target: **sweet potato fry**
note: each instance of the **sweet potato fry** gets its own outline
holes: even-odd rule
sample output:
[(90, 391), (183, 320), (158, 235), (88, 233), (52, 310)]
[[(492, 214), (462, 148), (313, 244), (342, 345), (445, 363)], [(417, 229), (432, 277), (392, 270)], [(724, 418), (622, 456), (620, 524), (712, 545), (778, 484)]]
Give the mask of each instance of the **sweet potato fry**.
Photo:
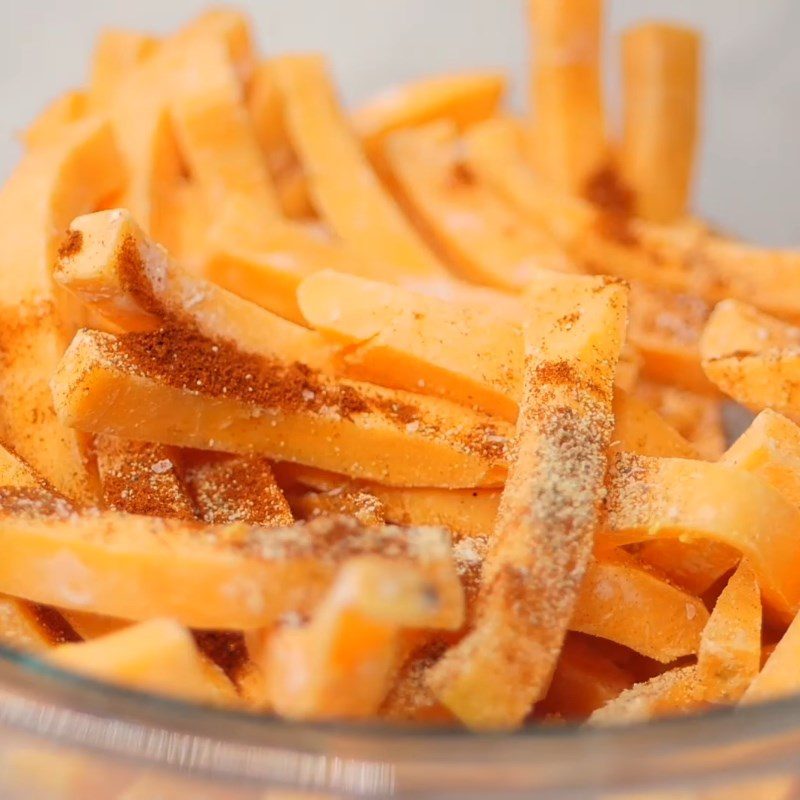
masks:
[(703, 687), (695, 665), (673, 668), (651, 679), (634, 685), (591, 715), (589, 721), (593, 725), (623, 725), (647, 721), (656, 717), (699, 710), (703, 703)]
[(721, 462), (757, 475), (773, 486), (787, 501), (800, 508), (800, 427), (785, 417), (767, 408), (760, 413), (747, 429), (733, 444), (721, 458)]
[(796, 667), (800, 658), (800, 617), (795, 617), (760, 671), (752, 680), (741, 698), (742, 704), (749, 704), (777, 699), (795, 694), (800, 690), (800, 673)]
[(553, 184), (568, 193), (581, 194), (592, 176), (603, 167), (608, 154), (600, 72), (603, 0), (575, 0), (566, 4), (560, 0), (529, 0), (529, 11), (533, 42), (531, 106), (534, 110), (533, 127), (537, 165)]
[(298, 290), (298, 303), (307, 322), (341, 346), (340, 357), (348, 374), (383, 385), (449, 398), (514, 421), (517, 413), (517, 400), (521, 392), (521, 368), (523, 356), (522, 330), (518, 324), (498, 320), (491, 325), (482, 325), (485, 315), (481, 308), (458, 305), (379, 282), (324, 270), (305, 280)]
[(641, 380), (635, 390), (636, 397), (649, 405), (671, 426), (681, 434), (694, 448), (700, 457), (710, 460), (717, 460), (725, 450), (726, 438), (722, 413), (722, 401), (716, 397), (700, 394), (672, 385), (659, 384)]
[(703, 367), (710, 380), (726, 394), (751, 409), (758, 410), (768, 407), (796, 419), (800, 419), (800, 391), (798, 347), (800, 343), (800, 329), (769, 316), (741, 302), (730, 300), (717, 304), (700, 341)]
[(630, 29), (622, 36), (622, 53), (624, 88), (624, 122), (620, 159), (621, 173), (626, 183), (634, 192), (636, 213), (643, 218), (661, 223), (669, 223), (686, 215), (691, 186), (699, 128), (698, 115), (702, 42), (698, 32), (692, 29), (663, 23), (644, 23)]
[(597, 561), (587, 570), (569, 626), (570, 630), (614, 641), (650, 658), (666, 663), (697, 652), (701, 634), (708, 619), (708, 614), (702, 601), (672, 586), (667, 582), (642, 568), (635, 560), (617, 558)]
[(77, 610), (64, 609), (59, 612), (82, 640), (92, 640), (123, 629), (131, 625), (131, 621)]
[(78, 502), (89, 504), (96, 500), (96, 485), (86, 468), (79, 437), (59, 424), (53, 412), (48, 383), (78, 313), (74, 300), (54, 290), (51, 277), (52, 265), (67, 225), (74, 214), (88, 211), (121, 186), (122, 177), (109, 126), (100, 122), (85, 122), (74, 127), (55, 144), (29, 153), (0, 194), (0, 286), (4, 306), (0, 312), (0, 351), (3, 355), (0, 370), (0, 439), (12, 444), (18, 454), (58, 490)]
[(718, 598), (711, 616), (703, 632), (698, 653), (697, 671), (698, 679), (704, 687), (704, 697), (707, 702), (737, 702), (759, 672), (761, 655), (762, 608), (758, 582), (754, 572), (745, 558), (741, 563)]
[(384, 189), (373, 171), (348, 120), (339, 106), (323, 60), (314, 56), (293, 56), (274, 60), (275, 73), (285, 106), (291, 140), (310, 181), (310, 188), (316, 208), (338, 237), (363, 259), (385, 264), (389, 274), (417, 279), (443, 279), (447, 273)]
[(233, 687), (228, 683), (226, 692), (221, 688), (226, 685), (210, 677), (208, 669), (195, 645), (190, 632), (178, 623), (168, 619), (152, 619), (86, 642), (62, 645), (49, 652), (47, 658), (54, 665), (92, 677), (155, 693), (201, 702), (220, 704), (234, 702), (236, 697)]
[(419, 127), (435, 121), (446, 120), (461, 130), (493, 116), (496, 112), (506, 89), (506, 77), (500, 73), (482, 72), (464, 72), (425, 78), (400, 86), (395, 86), (381, 92), (354, 113), (353, 124), (373, 165), (381, 174), (385, 173), (383, 145), (389, 136), (399, 130)]
[(278, 712), (292, 718), (365, 718), (375, 713), (388, 691), (402, 651), (400, 640), (402, 630), (410, 628), (456, 628), (464, 619), (460, 582), (453, 576), (458, 589), (452, 592), (448, 603), (431, 603), (431, 583), (420, 571), (377, 558), (355, 560), (343, 567), (335, 583), (306, 627), (282, 627), (269, 639), (263, 665)]
[(603, 707), (633, 685), (634, 677), (606, 656), (587, 638), (570, 634), (566, 638), (546, 696), (536, 707), (536, 716), (545, 718), (552, 716), (574, 720), (584, 719), (597, 709)]
[(728, 545), (746, 557), (757, 574), (766, 607), (779, 619), (790, 621), (800, 607), (800, 583), (793, 562), (800, 522), (800, 512), (760, 477), (724, 465), (677, 459), (658, 459), (625, 455), (617, 457), (610, 480), (606, 530), (598, 543), (602, 549), (612, 544), (621, 545), (661, 538), (679, 538), (683, 541), (707, 539)]
[[(192, 66), (171, 97), (170, 109), (181, 152), (204, 194), (208, 207), (225, 220), (225, 204), (235, 202), (238, 227), (245, 228), (253, 238), (280, 215), (277, 198), (244, 101), (243, 90), (224, 44), (201, 41), (192, 46), (186, 46), (185, 57)], [(226, 231), (216, 231), (215, 235), (225, 238)]]
[[(396, 528), (368, 529), (340, 520), (318, 520), (303, 527), (268, 529), (243, 525), (217, 526), (104, 512), (89, 516), (46, 516), (49, 509), (41, 499), (39, 516), (27, 517), (5, 511), (0, 526), (0, 536), (10, 552), (0, 572), (0, 590), (37, 602), (131, 620), (168, 616), (196, 629), (243, 630), (266, 627), (287, 611), (309, 612), (324, 594), (339, 565), (355, 555), (386, 554), (381, 548), (393, 546), (400, 560), (422, 565), (434, 586), (447, 586), (454, 572), (447, 535), (435, 529), (400, 530)], [(31, 498), (5, 490), (3, 508), (30, 507)]]
[(206, 453), (185, 467), (184, 481), (201, 518), (207, 523), (218, 524), (238, 522), (268, 526), (292, 525), (293, 518), (286, 499), (277, 484), (269, 462), (263, 458), (248, 456), (216, 456)]
[(167, 517), (188, 520), (196, 519), (196, 515), (189, 493), (176, 472), (176, 454), (169, 448), (160, 445), (122, 440), (115, 437), (102, 435), (95, 438), (94, 447), (102, 489), (104, 507), (128, 513)]
[(326, 515), (342, 515), (354, 518), (362, 525), (379, 525), (386, 522), (382, 504), (374, 495), (359, 489), (337, 488), (327, 491), (295, 491), (288, 494), (287, 499), (295, 516), (299, 519), (307, 520)]
[(87, 93), (82, 90), (72, 90), (60, 96), (44, 109), (28, 127), (22, 136), (25, 147), (29, 150), (44, 146), (56, 144), (72, 124), (83, 120), (89, 114), (89, 104)]
[(97, 39), (94, 49), (88, 91), (88, 100), (93, 108), (106, 108), (113, 103), (116, 94), (132, 70), (155, 52), (159, 41), (153, 36), (135, 31), (119, 29), (109, 29), (102, 32)]
[(540, 309), (526, 328), (526, 381), (518, 428), (517, 455), (504, 490), (492, 550), (484, 567), (478, 615), (473, 630), (432, 669), (427, 678), (436, 696), (468, 726), (476, 728), (509, 728), (520, 724), (531, 707), (546, 691), (576, 602), (592, 548), (606, 468), (606, 450), (611, 441), (613, 373), (624, 336), (626, 294), (623, 287), (602, 280), (550, 274), (531, 286), (528, 301)]
[(405, 204), (414, 218), (457, 274), (469, 281), (506, 290), (520, 290), (531, 280), (539, 267), (564, 272), (578, 272), (577, 268), (553, 241), (530, 226), (520, 214), (482, 186), (460, 159), (456, 128), (446, 123), (437, 123), (427, 127), (397, 132), (386, 143), (386, 158)]
[[(508, 424), (444, 401), (318, 376), (311, 383), (305, 370), (280, 366), (267, 371), (254, 359), (242, 371), (230, 369), (234, 350), (198, 337), (176, 339), (173, 331), (127, 335), (121, 339), (84, 329), (75, 338), (52, 381), (54, 399), (61, 421), (80, 430), (179, 446), (246, 454), (255, 453), (327, 469), (343, 470), (352, 476), (399, 486), (423, 485), (458, 488), (501, 484), (505, 474), (505, 449), (511, 434)], [(162, 372), (147, 353), (163, 353), (171, 364), (203, 354), (209, 359), (202, 369), (180, 375)], [(208, 375), (224, 368), (227, 384), (209, 385)], [(292, 387), (287, 401), (286, 386)], [(172, 349), (182, 341), (183, 349)]]
[[(81, 231), (86, 247), (79, 255), (61, 261), (58, 279), (104, 311), (133, 326), (156, 326), (159, 313), (174, 327), (115, 339), (85, 330), (75, 340), (56, 380), (63, 413), (80, 427), (166, 444), (260, 454), (327, 468), (342, 466), (342, 456), (353, 468), (353, 476), (380, 480), (395, 485), (449, 485), (454, 478), (464, 487), (500, 480), (508, 425), (449, 402), (334, 378), (319, 369), (327, 351), (316, 334), (296, 326), (209, 284), (193, 280), (175, 268), (161, 251), (149, 244), (122, 211), (77, 220), (72, 229)], [(118, 385), (116, 389), (141, 402), (160, 402), (170, 395), (177, 417), (167, 425), (164, 415), (150, 417), (154, 427), (146, 433), (133, 406), (126, 422), (118, 403), (104, 407), (108, 380)], [(182, 344), (185, 353), (169, 355), (154, 351)], [(391, 442), (412, 444), (410, 450), (392, 454)], [(335, 444), (330, 449), (318, 447), (322, 437)], [(177, 374), (194, 364), (196, 368), (191, 376)], [(216, 365), (197, 361), (205, 353)], [(198, 425), (195, 413), (203, 415), (204, 425)], [(89, 393), (75, 392), (80, 382)], [(360, 449), (359, 438), (370, 451)], [(216, 431), (200, 437), (201, 430)], [(136, 432), (126, 428), (136, 422)]]
[(513, 125), (503, 120), (492, 120), (474, 128), (466, 138), (466, 161), (479, 177), (557, 239), (576, 262), (592, 272), (612, 275), (681, 294), (699, 295), (711, 303), (727, 297), (739, 298), (778, 316), (794, 319), (800, 318), (800, 295), (794, 288), (800, 286), (800, 256), (794, 251), (762, 249), (711, 234), (706, 227), (692, 220), (667, 226), (631, 218), (621, 229), (618, 220), (607, 220), (602, 213), (579, 198), (562, 196), (535, 176), (526, 163)]

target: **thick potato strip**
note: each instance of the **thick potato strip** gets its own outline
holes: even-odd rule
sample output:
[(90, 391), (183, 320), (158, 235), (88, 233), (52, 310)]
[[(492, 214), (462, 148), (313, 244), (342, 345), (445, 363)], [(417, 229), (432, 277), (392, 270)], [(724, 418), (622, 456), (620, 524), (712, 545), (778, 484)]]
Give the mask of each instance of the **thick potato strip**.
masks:
[(75, 125), (54, 145), (28, 153), (0, 194), (0, 285), (4, 306), (0, 311), (0, 439), (12, 443), (16, 452), (58, 490), (78, 502), (89, 504), (96, 500), (96, 484), (86, 467), (79, 437), (61, 426), (54, 415), (48, 384), (76, 317), (81, 316), (72, 299), (52, 286), (51, 271), (62, 236), (73, 216), (92, 209), (121, 186), (122, 176), (109, 125), (99, 122), (88, 122)]
[(622, 52), (624, 87), (624, 122), (620, 157), (622, 177), (634, 193), (636, 213), (643, 218), (661, 223), (669, 223), (686, 215), (691, 186), (699, 128), (698, 117), (702, 42), (699, 33), (689, 28), (661, 23), (644, 23), (629, 29), (622, 38)]
[(698, 654), (697, 671), (698, 679), (704, 687), (704, 694), (706, 702), (718, 702), (731, 703), (739, 700), (759, 671), (761, 658), (762, 607), (758, 581), (747, 560), (743, 560), (718, 598), (711, 616), (703, 632)]
[(584, 572), (590, 560), (606, 468), (606, 453), (613, 431), (612, 396), (614, 371), (624, 336), (626, 297), (624, 287), (599, 279), (551, 275), (543, 275), (529, 290), (530, 307), (539, 309), (526, 327), (526, 379), (518, 426), (517, 453), (503, 494), (494, 541), (483, 572), (479, 611), (473, 630), (432, 669), (427, 679), (436, 696), (467, 725), (474, 728), (511, 728), (520, 724), (530, 709), (546, 692), (579, 592)]
[(236, 701), (236, 697), (233, 687), (216, 680), (209, 675), (208, 668), (187, 629), (178, 623), (168, 619), (153, 619), (86, 642), (61, 645), (48, 653), (48, 661), (56, 666), (83, 674), (87, 676), (158, 694), (190, 700), (217, 704)]
[[(246, 630), (265, 627), (287, 612), (307, 613), (319, 602), (340, 564), (354, 556), (369, 554), (387, 555), (385, 548), (393, 548), (401, 562), (419, 563), (442, 596), (447, 597), (455, 574), (447, 536), (436, 529), (403, 530), (395, 528), (369, 529), (341, 520), (318, 520), (303, 527), (269, 529), (244, 525), (218, 526), (105, 512), (87, 516), (45, 514), (53, 507), (38, 497), (40, 514), (32, 517), (6, 512), (0, 523), (0, 537), (9, 553), (0, 570), (0, 590), (29, 600), (131, 620), (144, 620), (162, 616), (173, 618), (192, 628), (218, 630)], [(30, 509), (32, 500), (23, 492), (4, 491), (4, 507)]]
[(598, 542), (602, 549), (613, 544), (622, 545), (662, 538), (679, 538), (683, 541), (706, 539), (726, 544), (744, 555), (757, 574), (766, 607), (779, 618), (789, 622), (800, 607), (800, 579), (794, 566), (800, 534), (800, 512), (775, 489), (759, 477), (726, 465), (677, 459), (660, 459), (623, 455), (617, 457), (610, 479), (605, 535)]
[(424, 78), (401, 86), (390, 87), (371, 99), (353, 114), (353, 124), (373, 165), (381, 172), (385, 171), (383, 146), (388, 137), (397, 130), (419, 127), (434, 121), (446, 120), (461, 130), (495, 115), (506, 88), (506, 77), (500, 73), (480, 72), (466, 72)]
[(700, 637), (709, 616), (701, 600), (672, 586), (662, 579), (644, 570), (634, 560), (613, 560), (599, 561), (587, 570), (569, 627), (573, 631), (589, 634), (622, 644), (639, 653), (664, 663), (669, 663), (680, 657), (696, 653), (700, 642)]
[(746, 430), (727, 451), (721, 459), (721, 462), (757, 475), (773, 486), (789, 502), (800, 508), (800, 427), (789, 419), (768, 409), (761, 412)]
[(539, 267), (568, 273), (578, 271), (562, 250), (550, 238), (529, 225), (522, 215), (485, 188), (462, 162), (456, 128), (443, 122), (429, 126), (395, 133), (387, 142), (386, 157), (405, 203), (413, 217), (457, 273), (466, 280), (505, 290), (519, 290), (533, 279)]
[(744, 303), (728, 300), (717, 305), (703, 334), (701, 348), (703, 368), (710, 380), (726, 394), (745, 406), (757, 411), (767, 407), (800, 420), (800, 328), (773, 318)]
[(276, 78), (284, 101), (291, 140), (309, 179), (312, 196), (318, 211), (339, 238), (363, 259), (385, 264), (387, 272), (394, 279), (403, 277), (419, 280), (446, 278), (444, 269), (384, 189), (373, 171), (347, 118), (339, 105), (323, 59), (316, 56), (295, 56), (277, 59), (273, 62)]
[(127, 30), (112, 29), (101, 32), (96, 42), (93, 55), (88, 91), (88, 102), (95, 108), (107, 108), (115, 99), (116, 94), (131, 71), (154, 53), (158, 45), (158, 40), (154, 37), (143, 33)]
[[(287, 499), (293, 512), (298, 519), (308, 520), (319, 516), (334, 515), (343, 515), (352, 517), (363, 525), (379, 525), (386, 522), (382, 504), (374, 495), (361, 490), (337, 487), (331, 490), (322, 492), (298, 491), (287, 493)], [(447, 492), (454, 490), (443, 490)]]
[(612, 450), (651, 456), (687, 458), (696, 458), (698, 454), (694, 447), (671, 426), (653, 408), (636, 397), (616, 388), (614, 403), (615, 427)]
[(171, 449), (160, 445), (122, 440), (115, 437), (101, 435), (95, 438), (94, 447), (102, 489), (104, 506), (114, 510), (143, 515), (169, 517), (188, 520), (197, 518), (191, 498), (177, 472), (176, 455)]
[(608, 154), (600, 72), (603, 0), (529, 0), (530, 23), (533, 39), (532, 82), (533, 134), (537, 165), (554, 185), (569, 193), (580, 194), (594, 174), (603, 167)]
[(419, 570), (374, 558), (356, 560), (344, 566), (330, 592), (317, 609), (308, 625), (301, 627), (284, 627), (269, 638), (263, 664), (278, 713), (293, 718), (365, 718), (375, 713), (388, 692), (402, 652), (400, 637), (404, 628), (456, 628), (463, 620), (463, 599), (454, 591), (452, 607), (445, 607), (439, 602), (431, 602), (431, 583)]

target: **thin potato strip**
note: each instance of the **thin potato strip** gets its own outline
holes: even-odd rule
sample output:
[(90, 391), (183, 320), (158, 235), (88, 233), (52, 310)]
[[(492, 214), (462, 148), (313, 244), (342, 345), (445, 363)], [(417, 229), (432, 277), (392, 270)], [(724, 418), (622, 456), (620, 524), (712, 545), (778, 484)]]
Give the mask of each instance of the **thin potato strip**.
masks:
[(698, 653), (697, 670), (698, 679), (704, 687), (704, 695), (707, 702), (737, 703), (759, 671), (761, 658), (762, 607), (757, 577), (747, 561), (743, 560), (718, 598), (710, 618), (703, 632)]
[(485, 189), (461, 161), (456, 129), (443, 122), (426, 127), (397, 132), (386, 143), (386, 158), (405, 204), (412, 216), (452, 267), (464, 280), (505, 290), (519, 290), (533, 279), (539, 267), (563, 272), (578, 272), (571, 261), (549, 237), (537, 231), (514, 209)]
[(388, 692), (402, 652), (400, 637), (404, 628), (458, 627), (463, 618), (463, 600), (455, 591), (451, 599), (455, 603), (450, 610), (431, 600), (432, 586), (421, 571), (377, 558), (355, 560), (344, 566), (330, 591), (305, 627), (282, 627), (269, 639), (263, 665), (278, 712), (290, 718), (364, 718), (374, 714)]
[(236, 702), (236, 696), (232, 686), (209, 676), (208, 668), (196, 646), (189, 631), (178, 623), (168, 619), (153, 619), (105, 635), (86, 642), (62, 645), (48, 653), (47, 660), (56, 666), (83, 674), (90, 677), (150, 692), (194, 701), (218, 704)]
[(624, 86), (624, 121), (620, 159), (621, 175), (634, 194), (636, 213), (645, 219), (661, 223), (669, 223), (682, 218), (687, 213), (699, 128), (698, 116), (702, 41), (698, 32), (689, 28), (661, 23), (644, 23), (630, 29), (622, 36), (622, 55)]
[(744, 303), (728, 300), (717, 305), (703, 334), (701, 348), (704, 369), (709, 378), (720, 390), (740, 403), (754, 410), (769, 408), (800, 420), (800, 329), (771, 317)]
[(446, 278), (446, 272), (383, 188), (372, 169), (348, 120), (339, 106), (323, 60), (314, 56), (283, 57), (274, 61), (275, 74), (284, 101), (291, 140), (309, 177), (311, 193), (318, 211), (339, 238), (365, 260), (385, 264), (389, 275), (421, 280)]
[(602, 548), (664, 538), (686, 541), (705, 539), (726, 544), (745, 556), (756, 573), (767, 608), (779, 618), (789, 621), (800, 607), (800, 580), (793, 565), (800, 533), (800, 512), (761, 478), (726, 465), (677, 459), (656, 459), (639, 456), (617, 456), (610, 479), (605, 535), (598, 541)]
[(603, 0), (575, 0), (565, 3), (560, 0), (529, 0), (530, 25), (533, 39), (532, 80), (531, 106), (534, 110), (532, 129), (537, 165), (553, 184), (566, 192), (580, 194), (594, 174), (603, 167), (608, 154), (600, 72), (600, 53), (602, 30)]
[(97, 39), (93, 54), (88, 90), (88, 100), (93, 108), (108, 108), (114, 101), (117, 93), (132, 70), (155, 52), (159, 43), (155, 37), (141, 32), (118, 29), (110, 29), (102, 32)]
[(80, 439), (57, 421), (47, 385), (80, 310), (75, 307), (74, 300), (53, 287), (51, 273), (57, 250), (71, 218), (94, 207), (121, 186), (122, 175), (108, 124), (88, 121), (71, 129), (57, 144), (27, 154), (0, 194), (0, 285), (4, 306), (0, 311), (0, 439), (12, 444), (16, 452), (55, 488), (79, 503), (92, 504), (96, 499), (96, 484), (86, 467)]
[[(0, 571), (0, 588), (7, 593), (38, 602), (130, 620), (144, 620), (161, 616), (173, 618), (192, 628), (218, 630), (248, 630), (268, 626), (285, 612), (308, 613), (323, 596), (339, 565), (354, 556), (373, 554), (386, 555), (385, 548), (393, 547), (398, 559), (423, 567), (431, 582), (449, 598), (454, 574), (447, 536), (436, 529), (401, 530), (396, 528), (368, 529), (340, 520), (318, 520), (303, 527), (265, 529), (241, 524), (222, 526), (103, 512), (90, 516), (46, 515), (43, 500), (38, 517), (6, 512), (0, 522), (0, 537), (10, 553)], [(4, 507), (30, 508), (31, 503), (24, 493), (4, 491)]]
[(506, 77), (500, 73), (480, 72), (464, 72), (424, 78), (404, 85), (391, 87), (381, 92), (353, 113), (353, 124), (374, 167), (383, 175), (388, 171), (385, 163), (384, 142), (397, 130), (419, 127), (435, 121), (444, 120), (453, 124), (460, 130), (491, 117), (496, 113), (506, 88)]
[(612, 402), (613, 374), (624, 336), (626, 297), (624, 287), (598, 279), (553, 275), (542, 276), (529, 290), (529, 303), (540, 310), (526, 327), (526, 381), (518, 428), (517, 454), (504, 491), (491, 552), (484, 567), (479, 610), (474, 629), (431, 670), (427, 679), (436, 696), (470, 728), (513, 728), (520, 724), (532, 705), (546, 693), (591, 554), (613, 426)]

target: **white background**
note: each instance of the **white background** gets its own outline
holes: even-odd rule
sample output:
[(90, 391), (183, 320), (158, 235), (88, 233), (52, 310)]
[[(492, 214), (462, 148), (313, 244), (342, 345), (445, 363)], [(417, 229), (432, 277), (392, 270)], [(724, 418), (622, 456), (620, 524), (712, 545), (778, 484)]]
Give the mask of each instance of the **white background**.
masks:
[[(706, 119), (702, 168), (698, 183), (698, 209), (727, 228), (764, 242), (800, 244), (800, 45), (800, 2), (796, 0), (610, 0), (611, 16), (607, 52), (609, 87), (616, 84), (618, 30), (634, 20), (653, 17), (690, 21), (703, 29), (707, 38)], [(526, 33), (523, 0), (253, 0), (237, 3), (253, 13), (265, 52), (321, 48), (330, 55), (348, 101), (356, 102), (388, 83), (422, 74), (470, 66), (503, 66), (515, 75), (515, 103), (524, 99)], [(126, 26), (165, 32), (208, 5), (203, 0), (0, 0), (0, 175), (6, 176), (18, 154), (14, 135), (50, 98), (84, 80), (92, 39), (103, 25)]]

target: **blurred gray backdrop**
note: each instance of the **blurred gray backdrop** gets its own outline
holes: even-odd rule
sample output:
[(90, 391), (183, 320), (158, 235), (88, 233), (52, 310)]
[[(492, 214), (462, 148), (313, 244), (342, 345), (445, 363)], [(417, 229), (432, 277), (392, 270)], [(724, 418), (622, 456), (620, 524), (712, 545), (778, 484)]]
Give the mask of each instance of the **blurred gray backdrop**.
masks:
[[(704, 30), (707, 41), (706, 117), (701, 170), (697, 184), (697, 209), (726, 228), (766, 243), (800, 245), (800, 47), (800, 2), (796, 0), (609, 0), (611, 14), (607, 51), (609, 97), (615, 105), (618, 70), (617, 36), (620, 30), (635, 20), (651, 18), (689, 21)], [(523, 0), (240, 0), (237, 5), (253, 13), (262, 46), (267, 53), (318, 48), (329, 54), (347, 100), (355, 104), (383, 86), (424, 74), (472, 66), (503, 67), (515, 75), (514, 103), (524, 102), (526, 36)], [(47, 101), (84, 80), (93, 39), (102, 26), (127, 26), (161, 32), (168, 31), (209, 4), (201, 0), (0, 0), (0, 175), (5, 178), (18, 155), (15, 135)]]

